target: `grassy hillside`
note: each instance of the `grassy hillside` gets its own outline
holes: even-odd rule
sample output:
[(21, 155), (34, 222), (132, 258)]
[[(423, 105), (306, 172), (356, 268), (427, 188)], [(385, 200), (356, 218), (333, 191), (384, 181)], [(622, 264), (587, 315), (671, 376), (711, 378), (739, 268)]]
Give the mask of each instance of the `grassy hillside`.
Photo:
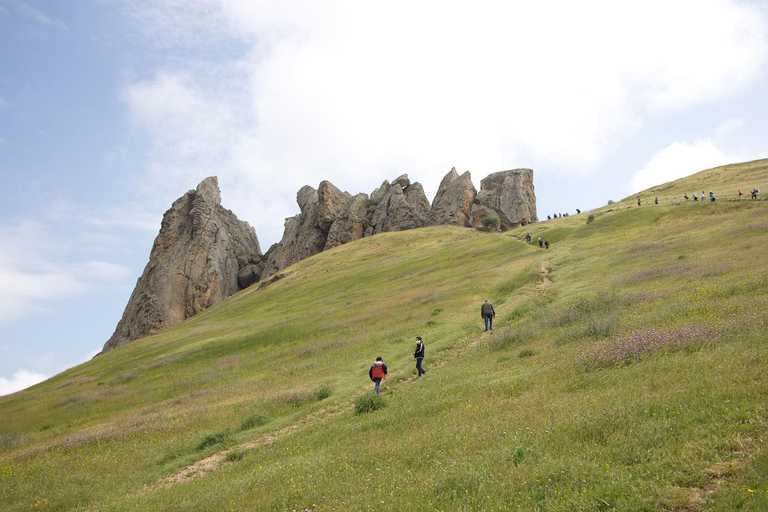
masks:
[[(0, 398), (0, 506), (5, 510), (474, 510), (655, 510), (768, 510), (766, 307), (768, 303), (768, 210), (764, 201), (736, 200), (736, 189), (749, 190), (768, 182), (768, 159), (711, 170), (646, 191), (638, 208), (635, 196), (595, 211), (522, 228), (499, 235), (448, 226), (382, 234), (323, 252), (157, 336), (133, 342), (24, 391)], [(355, 408), (373, 404), (367, 370), (377, 355), (390, 367), (378, 410), (359, 414)], [(416, 380), (413, 357), (416, 334), (425, 337), (427, 375)], [(487, 297), (497, 311), (493, 334), (484, 333), (478, 308)], [(683, 192), (715, 191), (717, 203), (683, 201)], [(526, 233), (549, 240), (549, 251), (523, 242)]]

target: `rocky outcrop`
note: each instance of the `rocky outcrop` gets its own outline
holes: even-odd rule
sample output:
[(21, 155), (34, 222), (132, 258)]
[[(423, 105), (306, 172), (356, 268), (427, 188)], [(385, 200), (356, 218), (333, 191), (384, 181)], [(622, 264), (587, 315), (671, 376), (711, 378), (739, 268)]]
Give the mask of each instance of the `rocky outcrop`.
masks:
[(247, 222), (240, 221), (232, 212), (222, 207), (217, 177), (209, 177), (173, 203), (172, 207), (164, 214), (160, 231), (154, 242), (149, 261), (140, 277), (114, 333), (104, 346), (103, 353), (140, 338), (155, 334), (200, 312), (243, 288), (242, 282), (248, 278), (240, 272), (249, 268), (253, 271), (260, 266), (261, 251), (255, 231)]
[(368, 194), (360, 193), (350, 198), (346, 203), (341, 211), (335, 219), (329, 230), (324, 250), (327, 250), (340, 245), (359, 239), (363, 237), (369, 225), (368, 210), (370, 202)]
[(494, 173), (481, 180), (481, 189), (475, 198), (472, 210), (472, 226), (476, 228), (482, 227), (482, 219), (490, 215), (498, 217), (500, 221), (500, 227), (502, 231), (508, 230), (521, 225), (537, 221), (536, 208), (536, 201), (533, 184), (533, 171), (529, 169), (518, 169)]
[(522, 169), (494, 173), (482, 180), (480, 193), (475, 189), (468, 171), (459, 175), (454, 167), (443, 179), (432, 204), (428, 202), (421, 184), (411, 183), (406, 173), (391, 182), (386, 181), (369, 195), (362, 193), (353, 196), (324, 180), (318, 187), (304, 186), (296, 193), (300, 214), (285, 220), (283, 239), (262, 256), (256, 233), (248, 223), (240, 221), (232, 212), (223, 208), (216, 176), (208, 178), (176, 201), (164, 215), (160, 232), (155, 240), (148, 263), (134, 290), (114, 334), (104, 346), (102, 353), (137, 339), (157, 333), (196, 314), (238, 291), (261, 281), (263, 286), (277, 279), (280, 270), (318, 253), (361, 238), (383, 232), (407, 230), (432, 225), (448, 225), (482, 227), (483, 218), (498, 217), (502, 231), (537, 220), (532, 170)]
[(371, 194), (371, 201), (374, 208), (373, 214), (366, 232), (366, 236), (383, 232), (407, 230), (427, 226), (429, 222), (430, 205), (420, 183), (411, 183), (406, 173), (390, 183), (385, 180), (382, 185)]
[(325, 246), (326, 235), (320, 227), (320, 218), (319, 213), (322, 209), (325, 215), (329, 215), (331, 207), (320, 207), (318, 191), (310, 186), (303, 186), (297, 194), (297, 202), (300, 208), (300, 214), (285, 220), (285, 227), (283, 237), (276, 247), (270, 248), (269, 255), (261, 277), (265, 277), (315, 254), (322, 252)]
[(431, 206), (429, 218), (429, 225), (451, 225), (471, 227), (472, 208), (477, 192), (471, 181), (469, 170), (460, 176), (454, 167), (450, 172), (444, 177)]

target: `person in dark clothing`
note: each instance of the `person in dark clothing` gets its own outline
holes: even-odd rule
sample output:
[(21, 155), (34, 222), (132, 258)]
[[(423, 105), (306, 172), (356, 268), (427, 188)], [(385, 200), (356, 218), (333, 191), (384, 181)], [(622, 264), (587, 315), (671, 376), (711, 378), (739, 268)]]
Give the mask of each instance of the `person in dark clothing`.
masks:
[(549, 243), (550, 242), (546, 241), (544, 243), (546, 249), (550, 248), (549, 247)]
[(369, 370), (369, 376), (371, 380), (375, 383), (374, 391), (378, 394), (379, 393), (381, 381), (385, 379), (387, 372), (387, 368), (383, 361), (382, 357), (377, 357), (376, 360)]
[(416, 368), (418, 372), (418, 377), (421, 377), (426, 371), (422, 367), (422, 362), (425, 356), (425, 347), (421, 335), (416, 337), (417, 342), (416, 349), (413, 355), (416, 360)]
[(539, 238), (538, 241), (540, 248), (543, 247), (543, 239), (541, 238)]
[(481, 315), (484, 320), (485, 326), (485, 331), (492, 330), (492, 321), (495, 316), (495, 312), (491, 303), (486, 299), (484, 303), (481, 307)]
[(527, 234), (525, 238), (526, 241), (529, 245), (531, 242), (531, 238), (530, 234)]

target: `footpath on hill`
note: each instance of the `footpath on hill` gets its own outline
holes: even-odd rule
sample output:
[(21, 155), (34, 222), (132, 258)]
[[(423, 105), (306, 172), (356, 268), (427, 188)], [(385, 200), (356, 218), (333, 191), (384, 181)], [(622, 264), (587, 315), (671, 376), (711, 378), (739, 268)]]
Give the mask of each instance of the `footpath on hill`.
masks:
[[(321, 409), (311, 412), (294, 423), (250, 441), (229, 447), (213, 454), (160, 479), (154, 483), (145, 486), (139, 494), (145, 494), (156, 490), (169, 488), (201, 477), (223, 466), (228, 460), (228, 455), (232, 453), (247, 453), (261, 446), (270, 444), (310, 426), (339, 416), (349, 411), (354, 399), (370, 391), (367, 385), (347, 398), (341, 399)], [(448, 350), (449, 357), (430, 364), (430, 370), (437, 370), (452, 360), (457, 359), (476, 346), (484, 339), (488, 338), (488, 333), (483, 332), (460, 339), (458, 343)], [(547, 277), (550, 267), (550, 261), (546, 260), (541, 262), (540, 273), (541, 280), (533, 289), (534, 293), (546, 293), (552, 283)], [(414, 375), (393, 386), (407, 385), (418, 378)]]

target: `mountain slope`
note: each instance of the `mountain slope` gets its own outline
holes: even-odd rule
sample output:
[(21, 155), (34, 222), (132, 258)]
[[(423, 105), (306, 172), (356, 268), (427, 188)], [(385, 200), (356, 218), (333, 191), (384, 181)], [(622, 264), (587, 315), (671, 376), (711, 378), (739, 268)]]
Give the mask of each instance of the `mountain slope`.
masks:
[[(162, 334), (131, 343), (25, 391), (0, 398), (0, 502), (4, 509), (115, 510), (304, 510), (367, 510), (603, 510), (761, 510), (768, 507), (765, 450), (768, 379), (764, 341), (768, 284), (764, 255), (768, 247), (768, 210), (762, 201), (736, 200), (737, 187), (747, 192), (767, 180), (768, 160), (713, 169), (646, 191), (638, 208), (635, 196), (587, 214), (526, 226), (498, 236), (462, 228), (439, 227), (383, 234), (349, 243), (300, 262), (258, 287), (247, 289)], [(391, 369), (381, 396), (388, 406), (368, 414), (355, 414), (355, 400), (371, 390), (367, 368), (379, 354)], [(417, 381), (412, 356), (416, 334), (425, 337), (427, 375)], [(493, 335), (483, 333), (478, 307), (488, 297), (498, 311)], [(715, 190), (717, 203), (683, 201), (683, 191)], [(522, 242), (526, 232), (551, 242), (549, 251)]]

